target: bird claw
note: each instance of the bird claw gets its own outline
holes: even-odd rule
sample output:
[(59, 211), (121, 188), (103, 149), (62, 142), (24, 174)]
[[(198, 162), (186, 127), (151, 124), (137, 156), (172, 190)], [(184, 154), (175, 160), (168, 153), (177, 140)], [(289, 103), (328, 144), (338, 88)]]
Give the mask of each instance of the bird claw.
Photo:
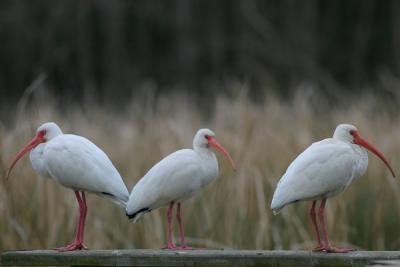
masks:
[(175, 244), (171, 243), (168, 243), (166, 247), (162, 248), (164, 249), (169, 250), (174, 250), (178, 248)]
[(324, 245), (320, 245), (318, 246), (311, 251), (315, 252), (319, 252), (334, 253), (347, 253), (353, 251), (357, 250), (356, 249), (352, 248), (339, 248), (328, 245), (329, 246)]
[(75, 241), (70, 244), (66, 246), (57, 248), (54, 249), (60, 252), (74, 251), (77, 250), (84, 250), (88, 249), (87, 246), (84, 245), (83, 242), (77, 241)]
[(319, 245), (311, 250), (314, 252), (327, 252), (326, 250), (326, 246), (322, 245)]
[(176, 246), (175, 244), (171, 243), (170, 244), (166, 244), (168, 245), (163, 249), (170, 250), (192, 250), (197, 249), (186, 245)]
[(334, 247), (330, 247), (325, 250), (329, 253), (347, 253), (353, 251), (357, 250), (356, 249), (352, 248), (340, 248)]

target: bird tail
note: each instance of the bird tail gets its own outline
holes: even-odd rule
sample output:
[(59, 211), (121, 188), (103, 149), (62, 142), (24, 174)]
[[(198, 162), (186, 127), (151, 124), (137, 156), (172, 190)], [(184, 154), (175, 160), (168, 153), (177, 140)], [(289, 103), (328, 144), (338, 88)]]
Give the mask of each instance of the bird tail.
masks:
[(273, 214), (276, 215), (280, 213), (283, 207), (279, 207), (281, 208), (276, 208), (272, 209)]
[(275, 194), (271, 202), (271, 206), (270, 206), (272, 210), (274, 215), (276, 215), (281, 212), (282, 209), (284, 208), (285, 204), (284, 202), (280, 201), (275, 197)]
[(113, 202), (119, 206), (125, 209), (127, 204), (128, 199), (122, 199), (112, 194), (104, 192), (101, 193), (101, 194), (106, 197), (110, 199)]
[(150, 209), (148, 208), (143, 208), (138, 211), (131, 214), (126, 213), (126, 215), (130, 220), (132, 219), (134, 223), (137, 223), (140, 219), (145, 213), (150, 212)]

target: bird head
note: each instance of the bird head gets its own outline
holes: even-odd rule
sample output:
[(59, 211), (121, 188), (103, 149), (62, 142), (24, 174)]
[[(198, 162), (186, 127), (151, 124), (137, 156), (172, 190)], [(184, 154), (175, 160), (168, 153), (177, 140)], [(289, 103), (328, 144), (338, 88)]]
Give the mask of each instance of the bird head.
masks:
[(193, 147), (196, 148), (203, 148), (208, 149), (213, 148), (217, 150), (223, 154), (229, 161), (234, 169), (235, 169), (235, 164), (232, 158), (226, 149), (221, 145), (219, 143), (215, 137), (215, 133), (209, 129), (204, 128), (199, 130), (198, 131), (195, 136), (193, 142)]
[(381, 152), (371, 144), (361, 137), (361, 136), (358, 130), (354, 125), (348, 124), (341, 124), (336, 127), (333, 137), (335, 139), (336, 139), (353, 144), (355, 144), (361, 146), (365, 148), (380, 158), (388, 168), (393, 176), (395, 178), (395, 174), (391, 166), (386, 158), (382, 152)]
[(61, 134), (63, 133), (56, 123), (52, 122), (48, 122), (43, 124), (37, 129), (35, 137), (30, 141), (17, 153), (8, 170), (6, 178), (8, 178), (11, 172), (18, 160), (37, 146), (42, 143), (44, 143)]

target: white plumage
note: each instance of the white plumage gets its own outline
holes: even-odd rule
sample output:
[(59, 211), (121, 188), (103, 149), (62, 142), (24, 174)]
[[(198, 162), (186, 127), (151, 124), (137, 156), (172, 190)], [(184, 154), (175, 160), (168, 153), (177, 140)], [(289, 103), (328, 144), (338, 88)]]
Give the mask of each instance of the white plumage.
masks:
[[(63, 134), (60, 128), (54, 123), (50, 122), (44, 124), (38, 128), (36, 137), (21, 150), (17, 155), (11, 165), (7, 177), (16, 163), (24, 154), (30, 151), (30, 159), (33, 167), (41, 176), (50, 178), (75, 191), (80, 209), (80, 220), (78, 225), (77, 238), (71, 245), (60, 249), (61, 251), (68, 250), (80, 249), (84, 248), (83, 241), (83, 230), (86, 213), (86, 204), (84, 192), (94, 193), (109, 198), (114, 202), (124, 208), (129, 197), (129, 193), (120, 175), (110, 160), (104, 152), (89, 140), (80, 136), (69, 134)], [(78, 234), (81, 229), (79, 238)]]
[[(200, 129), (194, 137), (193, 145), (193, 149), (183, 149), (175, 152), (164, 158), (150, 169), (147, 174), (140, 179), (133, 189), (126, 207), (126, 212), (128, 217), (133, 218), (135, 222), (145, 213), (157, 208), (170, 204), (169, 214), (174, 203), (178, 203), (178, 214), (180, 211), (180, 202), (191, 197), (202, 188), (214, 180), (218, 174), (218, 163), (215, 154), (210, 148), (213, 147), (221, 151), (230, 160), (233, 166), (233, 161), (228, 153), (216, 140), (212, 131), (208, 129)], [(181, 228), (181, 238), (182, 248), (187, 248), (183, 235), (183, 228)], [(168, 243), (167, 248), (176, 248), (168, 237)], [(178, 219), (179, 224), (181, 219)]]
[[(395, 177), (394, 172), (383, 154), (361, 137), (356, 127), (349, 124), (342, 124), (337, 126), (335, 131), (333, 137), (314, 143), (296, 158), (290, 165), (280, 180), (274, 193), (271, 204), (271, 208), (274, 213), (278, 213), (285, 205), (299, 201), (306, 200), (313, 200), (313, 204), (310, 211), (312, 221), (316, 230), (318, 245), (314, 250), (316, 251), (337, 252), (347, 252), (352, 249), (340, 249), (332, 247), (329, 243), (324, 220), (324, 211), (326, 199), (334, 196), (346, 189), (354, 179), (358, 178), (364, 174), (368, 165), (368, 156), (366, 148), (382, 159)], [(316, 201), (322, 199), (319, 214), (321, 222), (324, 241), (321, 241), (316, 218), (315, 206)]]
[[(149, 211), (167, 205), (172, 202), (179, 202), (191, 197), (199, 190), (206, 185), (214, 180), (218, 174), (218, 164), (214, 153), (205, 151), (196, 151), (189, 149), (183, 149), (173, 153), (166, 157), (151, 168), (145, 176), (136, 184), (131, 193), (129, 201), (126, 209), (128, 214), (133, 214), (145, 208)], [(139, 213), (134, 219), (135, 223), (140, 218), (143, 213)], [(203, 153), (210, 154), (202, 156)]]
[[(129, 197), (129, 193), (119, 173), (105, 153), (89, 140), (80, 136), (69, 134), (62, 134), (46, 142), (41, 144), (30, 153), (30, 157), (33, 168), (41, 174), (46, 174), (43, 176), (49, 177), (66, 187), (76, 191), (83, 191), (98, 194), (109, 197), (124, 208)], [(36, 150), (40, 150), (39, 154)]]
[(290, 165), (285, 173), (279, 181), (272, 200), (271, 208), (276, 214), (287, 204), (301, 200), (312, 200), (324, 198), (329, 198), (341, 192), (347, 188), (352, 181), (365, 173), (368, 163), (368, 156), (366, 150), (360, 146), (330, 138), (314, 143), (296, 158)]

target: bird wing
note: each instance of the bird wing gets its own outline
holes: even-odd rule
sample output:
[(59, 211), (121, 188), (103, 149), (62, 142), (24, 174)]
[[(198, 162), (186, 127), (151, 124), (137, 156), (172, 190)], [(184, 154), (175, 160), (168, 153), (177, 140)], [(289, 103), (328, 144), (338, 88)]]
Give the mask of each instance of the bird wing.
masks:
[(329, 197), (338, 193), (345, 189), (354, 177), (355, 171), (357, 167), (356, 158), (352, 149), (349, 144), (329, 138), (313, 144), (297, 157), (290, 165), (285, 173), (280, 180), (274, 193), (271, 205), (271, 209), (277, 212), (287, 204), (302, 200), (313, 199), (317, 199), (321, 197)]
[(29, 155), (31, 163), (33, 168), (40, 176), (48, 178), (51, 178), (50, 174), (48, 173), (47, 166), (43, 159), (43, 154), (46, 143), (42, 143), (33, 149), (32, 149)]
[(196, 154), (192, 149), (184, 149), (175, 152), (164, 158), (150, 169), (146, 175), (142, 177), (132, 190), (126, 209), (127, 214), (133, 214), (141, 210), (151, 210), (166, 205), (171, 202), (180, 200), (190, 196), (203, 186), (200, 178), (202, 171), (198, 156)]
[(124, 208), (129, 197), (129, 193), (120, 175), (110, 160), (104, 152), (89, 140), (83, 137), (74, 135), (61, 135), (48, 142), (43, 153), (44, 160), (47, 164), (47, 170), (51, 177), (59, 182), (63, 185), (74, 190), (86, 191), (103, 195), (109, 197)]

